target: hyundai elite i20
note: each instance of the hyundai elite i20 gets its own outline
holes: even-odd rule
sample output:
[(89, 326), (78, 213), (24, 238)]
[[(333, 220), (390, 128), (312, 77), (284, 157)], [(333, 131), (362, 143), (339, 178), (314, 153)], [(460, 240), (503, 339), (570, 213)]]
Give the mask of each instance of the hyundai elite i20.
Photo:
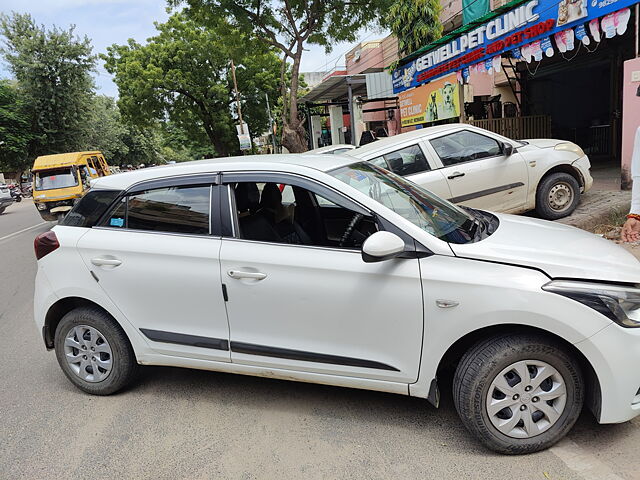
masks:
[(101, 395), (112, 394), (131, 382), (139, 364), (187, 367), (383, 391), (425, 398), (437, 407), (446, 372), (453, 370), (453, 401), (463, 423), (485, 446), (502, 453), (530, 453), (550, 446), (568, 432), (585, 405), (602, 424), (628, 421), (640, 411), (640, 272), (639, 263), (623, 249), (587, 232), (550, 222), (459, 207), (374, 164), (339, 155), (274, 155), (172, 165), (100, 178), (60, 224), (34, 240), (38, 264), (35, 294), (35, 319), (48, 349), (54, 349), (62, 371), (81, 391)]

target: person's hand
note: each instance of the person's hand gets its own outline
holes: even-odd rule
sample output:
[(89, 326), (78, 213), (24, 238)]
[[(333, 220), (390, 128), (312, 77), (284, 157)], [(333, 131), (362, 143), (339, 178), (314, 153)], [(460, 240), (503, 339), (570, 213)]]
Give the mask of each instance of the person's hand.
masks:
[(632, 217), (627, 219), (622, 229), (621, 233), (621, 237), (624, 242), (633, 242), (640, 241), (640, 220)]

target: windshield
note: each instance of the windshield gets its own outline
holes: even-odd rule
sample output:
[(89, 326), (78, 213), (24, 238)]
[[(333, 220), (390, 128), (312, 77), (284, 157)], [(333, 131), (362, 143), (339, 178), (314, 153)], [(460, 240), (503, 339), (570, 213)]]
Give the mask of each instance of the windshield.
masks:
[(70, 187), (78, 185), (78, 181), (77, 177), (71, 168), (62, 168), (56, 169), (36, 172), (35, 177), (35, 190), (46, 190)]
[(462, 209), (434, 195), (417, 185), (368, 162), (361, 162), (334, 170), (328, 173), (341, 181), (351, 186), (400, 215), (428, 233), (440, 239), (451, 243), (462, 244), (474, 241), (478, 224), (473, 216)]

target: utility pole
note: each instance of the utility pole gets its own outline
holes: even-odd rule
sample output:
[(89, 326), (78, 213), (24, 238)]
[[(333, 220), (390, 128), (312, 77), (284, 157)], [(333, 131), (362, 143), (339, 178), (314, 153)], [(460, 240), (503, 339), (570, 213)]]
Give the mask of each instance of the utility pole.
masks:
[(244, 126), (242, 116), (241, 103), (237, 85), (235, 70), (235, 65), (233, 59), (231, 59), (231, 65), (232, 77), (234, 85), (234, 89), (237, 105), (238, 114), (240, 123), (240, 133), (244, 135)]
[(272, 139), (273, 151), (274, 155), (276, 152), (276, 144), (275, 133), (273, 129), (273, 119), (271, 114), (269, 102), (268, 95), (269, 94), (265, 93), (266, 102), (269, 120), (270, 135)]

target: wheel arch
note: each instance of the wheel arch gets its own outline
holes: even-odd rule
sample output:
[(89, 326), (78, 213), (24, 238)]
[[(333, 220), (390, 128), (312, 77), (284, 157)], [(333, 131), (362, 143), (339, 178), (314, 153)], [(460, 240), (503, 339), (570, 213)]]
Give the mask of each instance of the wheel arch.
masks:
[[(594, 368), (591, 363), (577, 347), (554, 333), (537, 327), (515, 324), (499, 324), (485, 327), (469, 332), (457, 340), (449, 347), (440, 360), (436, 372), (437, 387), (441, 389), (446, 383), (446, 388), (451, 388), (453, 379), (453, 374), (461, 358), (473, 345), (490, 337), (518, 334), (538, 334), (554, 340), (564, 347), (566, 351), (571, 353), (578, 362), (583, 372), (586, 392), (585, 401), (586, 406), (592, 411), (596, 418), (600, 418), (601, 404), (601, 396), (600, 383)], [(436, 384), (431, 384), (433, 389)]]
[(585, 180), (583, 177), (581, 172), (576, 168), (569, 164), (563, 163), (554, 166), (548, 169), (540, 178), (536, 187), (536, 193), (540, 185), (544, 179), (551, 175), (555, 173), (565, 173), (569, 174), (575, 178), (581, 188), (585, 188)]
[(66, 314), (75, 309), (83, 307), (88, 307), (100, 310), (108, 315), (122, 328), (117, 319), (106, 309), (95, 302), (82, 297), (73, 296), (60, 299), (50, 306), (45, 316), (45, 320), (43, 328), (43, 338), (47, 349), (54, 349), (55, 332), (59, 323)]

